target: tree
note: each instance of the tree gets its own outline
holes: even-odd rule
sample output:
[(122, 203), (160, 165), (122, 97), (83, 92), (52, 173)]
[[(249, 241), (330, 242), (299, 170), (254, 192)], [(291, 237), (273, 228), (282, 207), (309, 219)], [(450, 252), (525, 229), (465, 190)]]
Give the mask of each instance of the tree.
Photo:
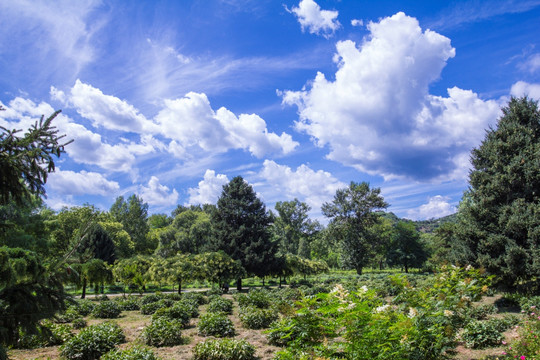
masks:
[(414, 223), (410, 222), (401, 221), (396, 224), (392, 238), (388, 255), (388, 261), (390, 265), (398, 265), (403, 267), (407, 274), (410, 267), (421, 267), (427, 259), (427, 253), (423, 245), (420, 240), (420, 235), (416, 229)]
[(309, 219), (308, 213), (312, 208), (305, 203), (301, 202), (296, 198), (292, 201), (277, 202), (275, 208), (278, 214), (273, 224), (272, 228), (274, 235), (278, 240), (281, 254), (289, 254), (300, 255), (306, 258), (310, 258), (310, 252), (309, 245), (312, 235), (320, 231), (320, 224)]
[[(239, 260), (248, 274), (263, 277), (269, 273), (277, 251), (277, 245), (271, 241), (269, 231), (270, 217), (263, 202), (258, 198), (250, 185), (242, 177), (237, 176), (224, 186), (220, 198), (218, 199), (216, 211), (212, 213), (212, 219), (214, 238), (214, 245), (216, 250), (222, 250), (235, 260)], [(237, 282), (237, 287), (241, 291), (241, 277)]]
[(200, 269), (196, 265), (193, 255), (184, 254), (180, 254), (175, 256), (164, 259), (155, 259), (149, 270), (153, 280), (158, 282), (167, 281), (178, 284), (178, 294), (181, 294), (183, 283), (200, 278), (202, 278)]
[(23, 137), (16, 136), (22, 130), (9, 130), (0, 126), (2, 133), (0, 137), (0, 206), (13, 201), (20, 204), (32, 194), (39, 196), (45, 195), (45, 185), (49, 173), (55, 170), (54, 156), (59, 157), (64, 151), (64, 147), (73, 141), (61, 142), (65, 135), (58, 135), (58, 131), (52, 125), (52, 120), (60, 113), (60, 109), (46, 119), (42, 116), (40, 120), (33, 125)]
[(148, 257), (139, 255), (128, 259), (123, 259), (116, 262), (113, 268), (113, 273), (115, 278), (126, 286), (127, 286), (130, 292), (133, 288), (139, 290), (141, 294), (144, 292), (146, 284), (148, 280), (148, 273), (149, 269), (152, 264), (152, 260)]
[(507, 106), (502, 109), (502, 115), (498, 120), (496, 128), (490, 128), (480, 146), (472, 151), (471, 157), (472, 169), (469, 176), (470, 187), (459, 208), (457, 234), (459, 241), (456, 245), (462, 248), (460, 262), (465, 263), (469, 262), (485, 268), (489, 273), (497, 275), (500, 285), (515, 286), (518, 282), (529, 281), (540, 275), (540, 162), (540, 113), (537, 102), (524, 98), (511, 98)]
[(201, 277), (212, 283), (218, 284), (219, 287), (223, 289), (228, 289), (230, 281), (244, 277), (246, 273), (239, 260), (235, 260), (221, 250), (217, 252), (209, 252), (196, 255), (195, 254), (194, 261), (195, 266), (200, 272)]
[(156, 249), (151, 246), (147, 240), (147, 235), (149, 231), (150, 227), (147, 220), (148, 218), (148, 204), (143, 202), (143, 199), (134, 194), (129, 197), (127, 201), (121, 196), (117, 198), (111, 207), (110, 213), (116, 221), (122, 223), (124, 228), (130, 236), (135, 246), (135, 252), (138, 254), (147, 254), (151, 253)]
[(377, 223), (379, 215), (374, 211), (385, 209), (388, 205), (380, 194), (380, 188), (370, 189), (368, 183), (364, 182), (360, 183), (351, 182), (348, 188), (338, 189), (332, 202), (323, 204), (322, 211), (325, 216), (331, 219), (330, 224), (330, 230), (335, 237), (339, 239), (342, 249), (342, 257), (345, 265), (349, 266), (356, 269), (357, 273), (361, 275), (363, 269), (369, 262), (371, 253), (376, 239), (373, 238), (373, 234), (369, 231), (370, 227)]

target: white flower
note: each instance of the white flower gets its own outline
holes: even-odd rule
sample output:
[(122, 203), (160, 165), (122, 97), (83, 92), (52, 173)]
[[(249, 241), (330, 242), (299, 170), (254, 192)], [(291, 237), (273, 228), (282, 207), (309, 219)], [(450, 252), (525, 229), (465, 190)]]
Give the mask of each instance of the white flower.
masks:
[(414, 308), (410, 307), (409, 309), (409, 313), (408, 317), (411, 318), (412, 318), (418, 315), (418, 311)]
[(375, 312), (378, 313), (385, 311), (390, 307), (387, 303), (386, 305), (384, 305), (380, 306), (375, 309)]
[(466, 265), (468, 266), (464, 269), (467, 271), (473, 270), (474, 268), (470, 265)]
[(454, 312), (450, 310), (444, 310), (443, 312), (444, 316), (449, 317), (450, 317), (454, 315)]
[(360, 288), (364, 294), (366, 291), (367, 293), (368, 289), (366, 285), (364, 285)]

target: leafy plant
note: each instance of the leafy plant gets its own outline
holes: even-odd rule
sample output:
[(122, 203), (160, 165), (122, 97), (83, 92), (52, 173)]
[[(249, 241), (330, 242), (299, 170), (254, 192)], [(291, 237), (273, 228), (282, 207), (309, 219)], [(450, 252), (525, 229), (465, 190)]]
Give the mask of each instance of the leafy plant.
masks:
[(201, 315), (198, 325), (198, 331), (199, 335), (204, 336), (230, 337), (235, 335), (234, 323), (224, 314), (215, 312), (213, 313), (208, 313)]
[(122, 311), (131, 311), (140, 310), (140, 300), (136, 298), (130, 297), (126, 297), (128, 298), (121, 297), (123, 298), (119, 298), (116, 301), (118, 305)]
[(461, 336), (467, 347), (477, 349), (500, 345), (504, 338), (494, 322), (486, 321), (479, 321), (475, 320), (468, 323), (461, 334)]
[(74, 319), (71, 324), (74, 329), (81, 329), (87, 326), (87, 321), (82, 318), (76, 318), (78, 319)]
[(213, 339), (198, 343), (195, 347), (193, 360), (251, 360), (255, 359), (255, 347), (244, 340), (228, 339)]
[(535, 359), (540, 353), (540, 314), (537, 313), (537, 309), (533, 304), (533, 307), (528, 308), (526, 321), (524, 322), (522, 326), (516, 326), (518, 333), (518, 337), (509, 345), (505, 351), (505, 355), (510, 359), (518, 358), (519, 359)]
[(153, 318), (151, 324), (144, 328), (141, 336), (145, 344), (157, 347), (179, 345), (183, 343), (181, 332), (184, 327), (182, 321), (162, 316)]
[(161, 308), (156, 311), (152, 316), (153, 320), (161, 317), (165, 317), (169, 319), (179, 320), (185, 328), (188, 325), (191, 317), (191, 310), (186, 306), (180, 303), (176, 303), (173, 307), (165, 308)]
[(125, 341), (125, 336), (121, 328), (115, 323), (109, 322), (105, 322), (100, 324), (90, 326), (83, 329), (75, 336), (66, 342), (61, 348), (61, 355), (67, 359), (80, 360), (96, 360), (119, 344)]
[(252, 306), (253, 307), (261, 308), (261, 309), (270, 307), (271, 299), (270, 293), (266, 290), (251, 290), (246, 294), (239, 294), (235, 297), (240, 307)]
[(134, 346), (127, 349), (116, 349), (112, 350), (101, 357), (101, 360), (159, 360), (159, 358), (155, 355), (151, 349), (141, 346)]
[(262, 309), (251, 306), (247, 307), (241, 307), (240, 318), (242, 323), (246, 328), (251, 329), (257, 329), (268, 328), (271, 323), (278, 319), (278, 315), (276, 310), (270, 309)]
[(88, 316), (92, 311), (96, 305), (95, 303), (90, 300), (86, 299), (82, 299), (77, 301), (76, 309), (81, 316)]
[(220, 312), (228, 314), (232, 314), (233, 306), (233, 301), (229, 299), (224, 298), (220, 296), (212, 296), (210, 299), (207, 310), (209, 312)]
[(142, 305), (140, 309), (141, 310), (141, 314), (146, 315), (151, 315), (155, 313), (158, 309), (172, 306), (174, 303), (174, 301), (166, 299), (162, 299), (156, 302), (153, 302)]
[(16, 347), (27, 349), (49, 346), (61, 345), (66, 341), (73, 336), (70, 326), (65, 324), (58, 324), (54, 323), (49, 320), (43, 320), (40, 327), (38, 328), (38, 332), (34, 334), (25, 333), (24, 331), (20, 330), (19, 341)]
[(111, 319), (118, 318), (121, 313), (121, 309), (117, 303), (112, 301), (102, 301), (95, 306), (91, 313), (93, 317), (103, 319)]

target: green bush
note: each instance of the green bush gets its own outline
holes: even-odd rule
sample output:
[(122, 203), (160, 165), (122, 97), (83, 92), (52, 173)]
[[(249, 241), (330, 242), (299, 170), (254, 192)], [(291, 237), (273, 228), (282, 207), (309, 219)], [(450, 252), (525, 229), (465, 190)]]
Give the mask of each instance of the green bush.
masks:
[(145, 327), (141, 335), (143, 342), (147, 345), (158, 347), (179, 345), (183, 343), (181, 332), (184, 326), (180, 320), (168, 318), (169, 317), (160, 316), (152, 320), (151, 324)]
[(69, 323), (78, 318), (81, 316), (76, 306), (71, 306), (66, 309), (66, 311), (62, 313), (57, 315), (55, 321), (58, 323)]
[(235, 331), (234, 326), (231, 320), (224, 314), (215, 312), (216, 313), (208, 313), (201, 315), (198, 325), (198, 331), (199, 335), (204, 336), (227, 337), (231, 337), (235, 335)]
[(271, 323), (278, 319), (278, 315), (276, 310), (270, 309), (263, 309), (251, 306), (252, 307), (243, 307), (240, 312), (240, 319), (244, 327), (251, 329), (259, 329), (268, 328)]
[(81, 329), (87, 326), (87, 321), (82, 318), (76, 318), (78, 319), (74, 319), (71, 324), (74, 329)]
[(199, 304), (196, 298), (185, 298), (175, 304), (175, 306), (181, 306), (188, 310), (189, 313), (191, 318), (197, 318), (199, 315)]
[(183, 293), (182, 296), (182, 300), (196, 300), (196, 301), (199, 305), (203, 305), (208, 303), (208, 299), (203, 293), (197, 292), (191, 292), (187, 293)]
[(17, 347), (25, 349), (29, 349), (41, 347), (60, 345), (73, 336), (70, 325), (64, 324), (58, 324), (54, 323), (49, 320), (43, 320), (41, 326), (36, 334), (28, 334), (20, 331), (19, 340)]
[(474, 307), (469, 308), (466, 314), (467, 318), (471, 319), (482, 320), (486, 319), (488, 315), (495, 314), (498, 310), (496, 306), (492, 304), (481, 304), (481, 305)]
[(156, 302), (153, 302), (142, 305), (140, 309), (141, 310), (141, 314), (146, 315), (150, 315), (154, 314), (157, 310), (161, 308), (165, 308), (169, 307), (173, 305), (174, 301), (166, 299), (162, 299)]
[(155, 355), (151, 349), (141, 346), (134, 346), (125, 350), (116, 349), (112, 350), (101, 357), (101, 360), (159, 360), (159, 358)]
[(163, 297), (161, 295), (155, 294), (150, 294), (142, 297), (140, 301), (141, 306), (144, 305), (160, 301)]
[(195, 347), (193, 360), (251, 360), (256, 359), (254, 355), (255, 353), (255, 347), (244, 340), (228, 339), (213, 339), (198, 343)]
[(180, 321), (185, 328), (189, 324), (191, 317), (191, 313), (189, 308), (180, 303), (176, 303), (173, 307), (165, 308), (161, 308), (156, 311), (152, 316), (153, 321), (159, 317), (165, 317), (170, 319), (174, 319)]
[(240, 307), (245, 307), (250, 306), (262, 309), (269, 307), (271, 303), (271, 298), (270, 293), (266, 290), (251, 290), (246, 294), (239, 294), (235, 297)]
[(118, 305), (122, 311), (131, 311), (140, 310), (141, 305), (140, 304), (140, 299), (133, 297), (120, 297), (115, 300), (115, 301)]
[(497, 327), (495, 323), (490, 321), (481, 321), (473, 320), (466, 325), (461, 335), (461, 336), (467, 347), (477, 349), (500, 345), (503, 339), (501, 332)]
[(81, 316), (88, 316), (92, 311), (96, 304), (90, 300), (86, 299), (79, 299), (81, 300), (77, 300), (76, 308), (78, 312)]
[(527, 317), (526, 321), (524, 321), (522, 326), (517, 327), (518, 335), (507, 348), (505, 352), (508, 359), (522, 358), (527, 359), (537, 359), (540, 352), (540, 316), (536, 311), (536, 307), (527, 309), (526, 315)]
[(105, 322), (100, 324), (90, 326), (83, 329), (75, 336), (66, 342), (61, 348), (61, 355), (67, 359), (86, 360), (94, 360), (98, 359), (104, 354), (111, 350), (117, 345), (125, 341), (125, 336), (121, 328), (115, 323), (109, 322)]
[(121, 309), (117, 303), (112, 301), (104, 301), (97, 304), (92, 311), (92, 316), (96, 318), (105, 319), (111, 319), (118, 318), (121, 313)]
[(219, 296), (212, 296), (210, 299), (207, 310), (209, 312), (220, 312), (228, 314), (232, 314), (233, 306), (233, 301)]

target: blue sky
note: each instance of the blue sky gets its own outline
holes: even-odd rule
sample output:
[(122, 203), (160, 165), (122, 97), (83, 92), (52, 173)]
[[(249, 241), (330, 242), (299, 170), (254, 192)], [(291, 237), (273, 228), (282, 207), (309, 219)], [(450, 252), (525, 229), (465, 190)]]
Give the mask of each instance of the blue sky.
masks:
[(483, 140), (486, 128), (496, 123), (501, 108), (512, 95), (540, 99), (540, 0), (504, 1), (397, 1), (317, 0), (50, 1), (0, 0), (0, 102), (6, 110), (0, 113), (0, 126), (25, 129), (41, 116), (62, 108), (62, 113), (55, 121), (59, 130), (75, 141), (66, 148), (47, 184), (47, 204), (54, 209), (90, 203), (107, 210), (118, 195), (138, 194), (149, 204), (151, 212), (169, 212), (179, 204), (215, 203), (223, 184), (241, 174), (271, 209), (276, 202), (298, 198), (312, 206), (312, 216), (320, 218), (320, 206), (351, 181), (366, 181), (379, 188), (395, 214), (413, 219), (439, 217), (454, 212), (467, 185), (469, 151)]

